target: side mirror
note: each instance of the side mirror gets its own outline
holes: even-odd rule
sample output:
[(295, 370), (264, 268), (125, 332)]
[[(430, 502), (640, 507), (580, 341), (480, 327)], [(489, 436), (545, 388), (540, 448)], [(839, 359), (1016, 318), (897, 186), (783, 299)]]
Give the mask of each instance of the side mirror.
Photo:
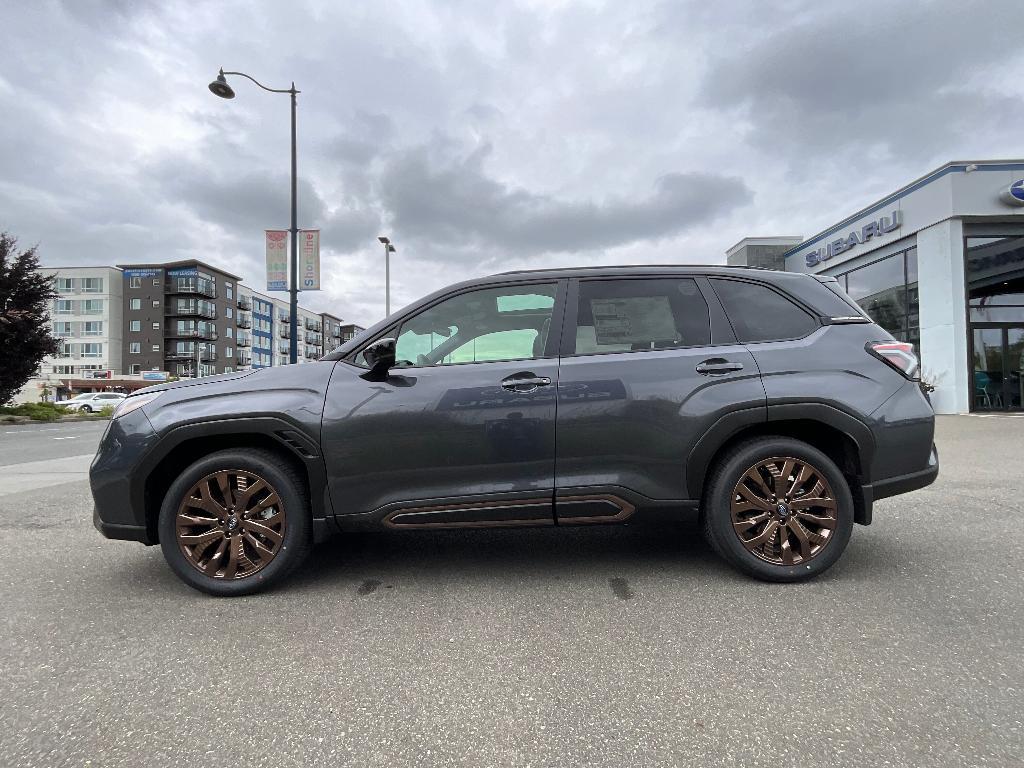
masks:
[(367, 346), (363, 351), (363, 356), (370, 368), (371, 373), (378, 375), (386, 374), (389, 369), (396, 364), (396, 338), (381, 338)]

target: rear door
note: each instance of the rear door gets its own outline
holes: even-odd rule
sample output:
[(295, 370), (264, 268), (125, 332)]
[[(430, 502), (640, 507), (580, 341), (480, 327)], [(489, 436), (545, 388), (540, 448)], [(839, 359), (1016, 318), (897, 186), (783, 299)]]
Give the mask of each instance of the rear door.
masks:
[(726, 413), (750, 409), (753, 420), (765, 420), (765, 394), (755, 361), (743, 345), (737, 344), (718, 301), (703, 277), (670, 275), (571, 280), (567, 299), (558, 384), (556, 472), (556, 514), (559, 522), (599, 522), (627, 518), (644, 499), (673, 501), (690, 499), (685, 469), (690, 452), (708, 429)]

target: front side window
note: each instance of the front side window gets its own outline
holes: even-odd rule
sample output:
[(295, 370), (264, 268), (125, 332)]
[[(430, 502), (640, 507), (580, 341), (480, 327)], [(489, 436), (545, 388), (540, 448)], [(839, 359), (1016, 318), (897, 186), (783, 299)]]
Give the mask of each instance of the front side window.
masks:
[(724, 279), (711, 279), (713, 286), (725, 308), (738, 340), (745, 343), (793, 339), (805, 337), (819, 327), (814, 318), (791, 301), (769, 287), (755, 283)]
[(589, 280), (580, 282), (575, 331), (573, 351), (577, 354), (586, 354), (678, 348), (708, 345), (711, 340), (709, 309), (694, 280), (689, 278), (660, 278), (656, 279)]
[(439, 303), (404, 322), (398, 331), (396, 357), (397, 365), (431, 366), (475, 362), (540, 358), (545, 354), (557, 287), (556, 282), (485, 289), (456, 295)]

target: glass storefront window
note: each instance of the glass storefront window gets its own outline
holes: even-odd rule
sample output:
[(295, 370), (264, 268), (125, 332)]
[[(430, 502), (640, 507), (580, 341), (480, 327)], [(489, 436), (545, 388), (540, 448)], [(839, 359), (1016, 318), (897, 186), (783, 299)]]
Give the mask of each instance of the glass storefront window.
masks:
[(920, 328), (917, 248), (913, 247), (908, 250), (896, 253), (865, 266), (837, 276), (839, 283), (866, 313), (878, 324), (898, 339), (912, 343), (920, 356)]
[(968, 237), (967, 242), (967, 277), (969, 298), (970, 318), (971, 322), (993, 322), (1024, 323), (1024, 237)]

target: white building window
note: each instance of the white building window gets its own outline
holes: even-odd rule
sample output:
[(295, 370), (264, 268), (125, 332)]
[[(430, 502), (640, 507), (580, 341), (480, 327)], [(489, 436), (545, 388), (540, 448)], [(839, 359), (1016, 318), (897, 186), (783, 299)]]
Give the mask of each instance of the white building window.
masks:
[(130, 342), (129, 347), (129, 354), (141, 354), (141, 342)]
[(227, 346), (225, 350), (225, 357), (228, 358), (232, 358), (233, 356), (233, 350), (234, 348), (230, 346)]
[(141, 364), (132, 364), (130, 367), (130, 373), (136, 375), (141, 374)]
[(82, 357), (102, 357), (102, 349), (103, 345), (99, 343), (84, 343), (82, 346)]
[(153, 344), (152, 347), (152, 351), (155, 352), (159, 352), (160, 350), (160, 345), (158, 344)]
[(87, 299), (82, 302), (82, 308), (81, 310), (82, 314), (101, 314), (103, 311), (103, 299)]
[(133, 276), (129, 278), (129, 288), (141, 288), (141, 282), (142, 278), (138, 276)]
[(98, 277), (82, 278), (82, 290), (87, 293), (103, 293), (103, 279)]
[(153, 322), (152, 325), (152, 329), (155, 330), (160, 330), (160, 322)]
[(130, 320), (130, 331), (135, 332), (141, 332), (141, 320)]
[(53, 323), (53, 331), (55, 336), (60, 337), (72, 336), (72, 326), (71, 322), (65, 321), (58, 321)]
[(130, 310), (141, 310), (141, 298), (131, 298), (130, 301)]
[(73, 289), (73, 279), (66, 277), (58, 277), (56, 280), (56, 288), (58, 292), (65, 293), (70, 293)]
[(229, 326), (226, 329), (226, 337), (228, 338), (232, 338), (233, 336), (233, 328)]
[(155, 299), (152, 301), (152, 305), (155, 309), (156, 308), (160, 307), (160, 301)]
[(84, 323), (84, 328), (83, 335), (88, 336), (99, 336), (103, 335), (103, 321), (88, 321)]
[(71, 300), (59, 299), (55, 302), (56, 306), (56, 312), (59, 314), (71, 314), (73, 311), (73, 303)]

